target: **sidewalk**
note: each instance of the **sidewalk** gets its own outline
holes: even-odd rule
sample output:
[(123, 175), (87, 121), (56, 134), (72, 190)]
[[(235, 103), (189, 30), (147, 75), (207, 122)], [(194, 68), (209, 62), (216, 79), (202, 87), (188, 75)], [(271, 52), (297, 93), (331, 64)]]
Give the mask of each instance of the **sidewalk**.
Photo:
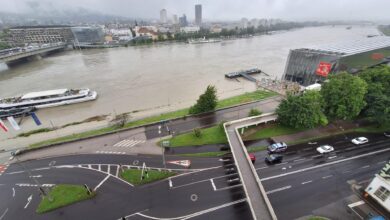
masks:
[(349, 122), (336, 122), (326, 126), (312, 129), (293, 134), (278, 136), (271, 138), (276, 142), (293, 142), (297, 140), (302, 140), (317, 137), (331, 136), (330, 135), (338, 134), (342, 131), (360, 127), (357, 124)]

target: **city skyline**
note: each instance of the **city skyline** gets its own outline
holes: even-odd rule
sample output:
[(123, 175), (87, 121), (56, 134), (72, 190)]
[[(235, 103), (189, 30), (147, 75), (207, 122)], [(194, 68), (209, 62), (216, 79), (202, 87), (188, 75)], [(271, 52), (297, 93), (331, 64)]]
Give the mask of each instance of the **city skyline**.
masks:
[(220, 0), (216, 0), (212, 2), (201, 0), (191, 0), (183, 2), (176, 0), (162, 0), (158, 1), (146, 0), (142, 1), (138, 0), (127, 1), (121, 0), (115, 0), (108, 2), (97, 0), (87, 0), (81, 1), (71, 0), (64, 2), (54, 2), (47, 0), (2, 0), (2, 12), (21, 13), (28, 13), (42, 15), (53, 13), (60, 14), (72, 10), (88, 10), (104, 14), (120, 16), (130, 18), (159, 19), (159, 11), (164, 8), (168, 11), (168, 18), (175, 14), (186, 14), (189, 20), (195, 20), (194, 6), (198, 4), (202, 5), (202, 20), (238, 20), (243, 17), (252, 18), (278, 18), (292, 20), (369, 20), (382, 21), (389, 20), (386, 9), (390, 7), (390, 2), (385, 0), (363, 1), (358, 2), (351, 0), (330, 0), (323, 4), (313, 4), (308, 0), (301, 0), (297, 2), (293, 2), (286, 0), (254, 0), (236, 1), (230, 0), (224, 1)]

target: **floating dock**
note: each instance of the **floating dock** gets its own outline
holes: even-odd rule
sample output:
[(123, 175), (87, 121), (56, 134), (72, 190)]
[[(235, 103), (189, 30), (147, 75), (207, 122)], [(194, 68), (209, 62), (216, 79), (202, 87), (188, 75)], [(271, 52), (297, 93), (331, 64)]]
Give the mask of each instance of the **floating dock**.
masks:
[(262, 73), (262, 71), (261, 70), (257, 68), (254, 68), (252, 69), (242, 71), (234, 72), (226, 74), (225, 75), (226, 78), (230, 78), (231, 79), (239, 77), (243, 77), (253, 82), (256, 82), (257, 80), (249, 75), (253, 74)]

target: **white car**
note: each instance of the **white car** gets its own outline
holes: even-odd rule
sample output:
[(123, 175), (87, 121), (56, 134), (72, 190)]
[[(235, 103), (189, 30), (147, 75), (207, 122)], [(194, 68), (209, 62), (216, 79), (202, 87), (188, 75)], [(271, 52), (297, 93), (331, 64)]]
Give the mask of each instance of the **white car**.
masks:
[(356, 145), (358, 145), (363, 144), (368, 142), (368, 139), (365, 137), (358, 137), (353, 139), (352, 138), (352, 143)]
[(318, 146), (317, 150), (320, 154), (329, 153), (335, 150), (334, 149), (332, 146), (328, 145), (323, 145), (319, 147)]

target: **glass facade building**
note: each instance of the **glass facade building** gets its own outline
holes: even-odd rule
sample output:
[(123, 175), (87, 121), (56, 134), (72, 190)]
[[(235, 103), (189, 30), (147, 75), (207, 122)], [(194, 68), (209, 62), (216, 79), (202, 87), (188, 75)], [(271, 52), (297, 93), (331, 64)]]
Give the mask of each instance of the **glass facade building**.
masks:
[(320, 63), (325, 63), (330, 66), (329, 71), (325, 74), (337, 74), (338, 72), (345, 71), (354, 74), (365, 68), (368, 68), (379, 64), (388, 62), (390, 57), (390, 37), (379, 36), (360, 40), (342, 43), (332, 44), (317, 47), (297, 49), (291, 50), (288, 56), (285, 71), (283, 77), (285, 80), (297, 82), (304, 86), (310, 85), (316, 82), (324, 81), (327, 78), (319, 72)]

